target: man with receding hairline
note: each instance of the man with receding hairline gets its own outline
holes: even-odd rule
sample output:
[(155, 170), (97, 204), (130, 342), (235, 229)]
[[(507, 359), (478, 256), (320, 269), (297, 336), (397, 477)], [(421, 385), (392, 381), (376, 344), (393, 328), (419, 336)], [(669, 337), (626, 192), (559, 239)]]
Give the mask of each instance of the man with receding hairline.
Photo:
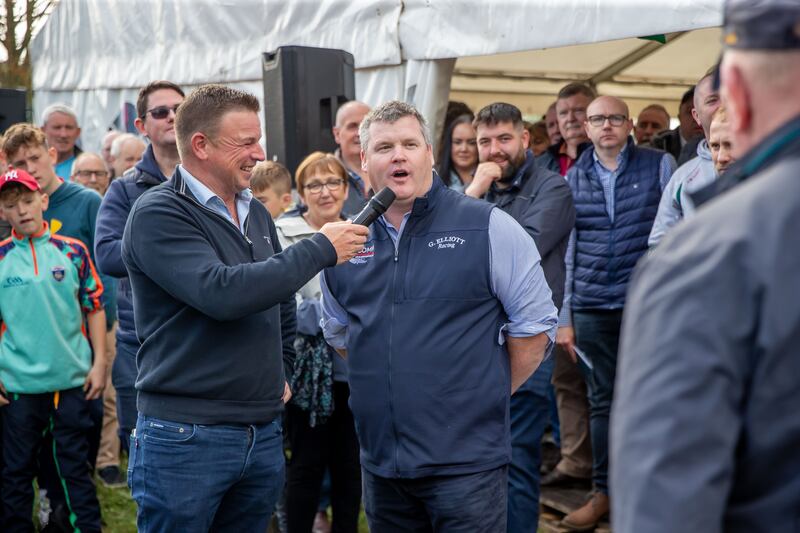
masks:
[(337, 146), (336, 155), (342, 162), (347, 170), (349, 182), (348, 193), (343, 209), (344, 214), (356, 214), (362, 209), (371, 190), (371, 186), (367, 172), (361, 168), (360, 155), (361, 148), (359, 136), (359, 126), (364, 117), (370, 110), (369, 106), (359, 101), (350, 101), (340, 106), (336, 114), (336, 122), (332, 130)]
[(260, 202), (254, 201), (249, 187), (252, 168), (266, 158), (260, 142), (259, 102), (253, 95), (221, 85), (204, 85), (194, 91), (176, 108), (175, 133), (181, 161), (170, 180), (141, 196), (131, 210), (122, 240), (122, 255), (132, 286), (136, 334), (143, 342), (136, 355), (139, 417), (131, 440), (131, 489), (138, 506), (138, 531), (264, 531), (284, 485), (281, 413), (291, 394), (286, 378), (294, 366), (295, 293), (324, 267), (348, 260), (363, 248), (367, 228), (344, 222), (324, 225), (317, 234), (282, 251), (271, 216)]
[(640, 113), (637, 119), (634, 131), (637, 144), (649, 143), (653, 136), (667, 129), (670, 123), (670, 115), (664, 107), (658, 104), (651, 104), (644, 108)]
[(712, 68), (698, 82), (695, 87), (692, 113), (693, 119), (703, 132), (702, 137), (696, 147), (696, 157), (682, 164), (676, 171), (665, 188), (648, 241), (649, 246), (656, 246), (667, 232), (682, 219), (695, 213), (691, 193), (700, 190), (717, 178), (707, 140), (712, 116), (720, 104), (719, 93), (712, 86)]
[(638, 267), (630, 291), (621, 350), (617, 397), (612, 418), (612, 450), (613, 530), (620, 533), (692, 531), (740, 533), (797, 531), (800, 521), (800, 420), (795, 411), (800, 402), (798, 342), (800, 335), (800, 231), (800, 4), (795, 0), (728, 0), (724, 6), (723, 56), (719, 71), (735, 161), (702, 195), (697, 214), (674, 229)]
[(647, 250), (647, 236), (656, 213), (661, 194), (676, 165), (672, 156), (659, 150), (636, 146), (630, 134), (633, 127), (625, 101), (611, 96), (600, 96), (587, 107), (585, 127), (593, 146), (585, 151), (566, 176), (572, 190), (577, 214), (575, 226), (566, 255), (567, 281), (559, 331), (559, 342), (574, 362), (582, 354), (591, 362), (583, 368), (589, 392), (594, 492), (586, 504), (565, 516), (561, 525), (579, 531), (592, 529), (609, 511), (608, 460), (608, 432), (609, 414), (613, 399), (619, 337), (628, 281), (636, 262)]

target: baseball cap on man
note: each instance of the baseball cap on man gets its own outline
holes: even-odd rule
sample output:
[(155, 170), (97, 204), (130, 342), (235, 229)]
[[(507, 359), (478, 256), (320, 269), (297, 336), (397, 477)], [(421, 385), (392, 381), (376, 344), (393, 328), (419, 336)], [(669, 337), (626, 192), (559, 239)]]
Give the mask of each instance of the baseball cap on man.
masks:
[(724, 10), (723, 35), (722, 39), (725, 47), (735, 49), (760, 50), (783, 50), (800, 49), (800, 2), (796, 0), (726, 0)]
[(31, 191), (37, 191), (41, 189), (35, 178), (25, 171), (20, 169), (11, 169), (4, 173), (0, 178), (0, 191), (7, 185), (14, 183), (19, 183)]

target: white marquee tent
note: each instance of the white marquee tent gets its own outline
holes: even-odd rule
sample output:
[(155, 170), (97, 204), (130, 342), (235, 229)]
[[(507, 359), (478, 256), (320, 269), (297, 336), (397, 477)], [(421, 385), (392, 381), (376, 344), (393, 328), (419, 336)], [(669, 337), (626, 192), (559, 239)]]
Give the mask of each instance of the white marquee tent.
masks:
[[(231, 84), (263, 98), (261, 53), (289, 44), (345, 49), (356, 59), (356, 97), (372, 105), (395, 97), (416, 103), (433, 122), (440, 119), (449, 95), (477, 106), (500, 97), (518, 104), (526, 114), (541, 112), (565, 80), (582, 79), (593, 81), (602, 92), (619, 95), (636, 102), (657, 101), (673, 106), (681, 93), (713, 63), (719, 52), (717, 28), (721, 23), (722, 0), (207, 0), (61, 0), (32, 44), (35, 120), (49, 103), (66, 102), (78, 110), (84, 145), (94, 148), (125, 102), (134, 102), (139, 88), (154, 79), (168, 79), (188, 88), (210, 82)], [(667, 45), (635, 38), (665, 33)]]

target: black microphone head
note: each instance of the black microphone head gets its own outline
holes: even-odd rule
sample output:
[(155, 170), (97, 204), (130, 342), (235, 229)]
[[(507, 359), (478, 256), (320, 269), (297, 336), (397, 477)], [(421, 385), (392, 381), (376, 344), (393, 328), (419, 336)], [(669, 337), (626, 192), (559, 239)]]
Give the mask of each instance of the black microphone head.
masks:
[(395, 199), (396, 197), (395, 193), (388, 187), (385, 187), (375, 195), (369, 202), (378, 213), (379, 216), (383, 214), (388, 209)]

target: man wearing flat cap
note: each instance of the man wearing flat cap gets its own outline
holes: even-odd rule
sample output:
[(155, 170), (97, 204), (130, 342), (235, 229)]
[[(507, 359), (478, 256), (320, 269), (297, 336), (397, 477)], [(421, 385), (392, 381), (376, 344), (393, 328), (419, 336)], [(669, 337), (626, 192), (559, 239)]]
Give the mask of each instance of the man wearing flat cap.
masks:
[(728, 0), (725, 5), (724, 53), (719, 70), (723, 102), (729, 115), (737, 161), (713, 186), (696, 194), (697, 215), (666, 236), (657, 250), (640, 263), (630, 287), (622, 337), (611, 432), (611, 480), (614, 532), (755, 532), (800, 531), (800, 310), (800, 2), (796, 0)]

